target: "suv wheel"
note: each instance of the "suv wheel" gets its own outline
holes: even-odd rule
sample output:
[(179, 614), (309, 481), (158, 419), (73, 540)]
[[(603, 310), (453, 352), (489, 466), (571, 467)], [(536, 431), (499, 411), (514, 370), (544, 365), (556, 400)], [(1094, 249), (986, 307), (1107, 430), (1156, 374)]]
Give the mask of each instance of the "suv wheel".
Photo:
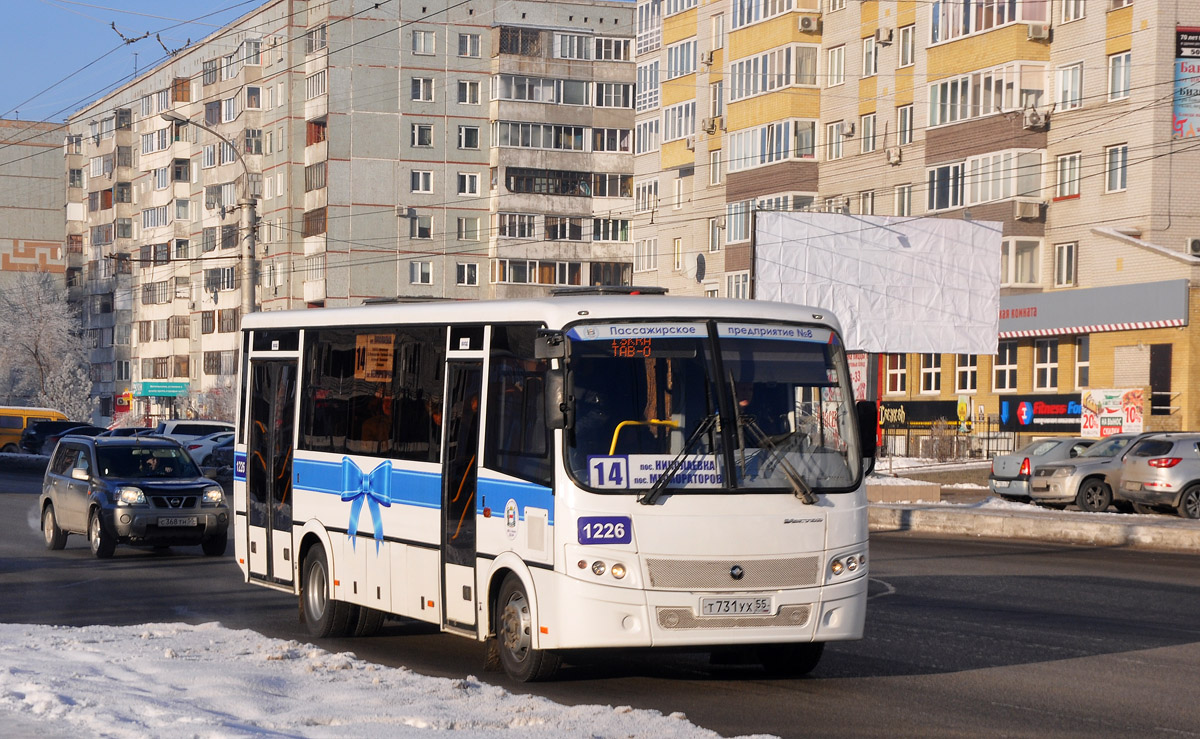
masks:
[(89, 517), (88, 536), (91, 549), (95, 557), (103, 559), (112, 557), (116, 547), (115, 538), (105, 527), (101, 519), (99, 509), (94, 509)]
[(207, 556), (223, 556), (227, 550), (228, 540), (227, 535), (223, 534), (222, 535), (204, 539), (201, 544), (203, 553)]
[(1186, 518), (1195, 519), (1200, 518), (1200, 484), (1194, 484), (1185, 489), (1181, 496), (1180, 501), (1177, 507), (1177, 511), (1180, 516)]
[(43, 511), (42, 518), (42, 526), (46, 548), (50, 550), (62, 550), (65, 546), (67, 534), (58, 526), (52, 503), (47, 503)]
[(1112, 492), (1108, 485), (1100, 479), (1092, 478), (1082, 481), (1076, 499), (1076, 504), (1081, 510), (1091, 512), (1104, 512), (1112, 502)]

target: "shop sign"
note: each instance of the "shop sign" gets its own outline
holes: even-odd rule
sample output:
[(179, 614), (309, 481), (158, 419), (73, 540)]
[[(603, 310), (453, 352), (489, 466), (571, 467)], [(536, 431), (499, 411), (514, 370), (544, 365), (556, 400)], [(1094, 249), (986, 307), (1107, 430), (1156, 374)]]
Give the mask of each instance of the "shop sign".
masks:
[(1144, 391), (1140, 388), (1132, 389), (1099, 389), (1087, 390), (1082, 393), (1081, 437), (1090, 438), (1102, 438), (1119, 433), (1141, 433), (1143, 429), (1143, 415)]
[(953, 425), (960, 422), (958, 401), (938, 401), (883, 401), (880, 406), (880, 425), (885, 429), (929, 429), (935, 421), (945, 421)]
[(1078, 393), (1069, 395), (1046, 395), (1004, 396), (999, 399), (999, 430), (1025, 432), (1053, 432), (1078, 433), (1081, 423), (1082, 407)]

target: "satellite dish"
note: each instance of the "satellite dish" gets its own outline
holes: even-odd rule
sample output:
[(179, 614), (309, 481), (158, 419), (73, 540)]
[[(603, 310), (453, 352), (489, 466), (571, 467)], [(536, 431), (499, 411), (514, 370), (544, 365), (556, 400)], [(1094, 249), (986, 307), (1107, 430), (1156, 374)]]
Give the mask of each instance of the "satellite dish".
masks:
[(697, 254), (695, 258), (695, 266), (694, 268), (695, 278), (698, 283), (702, 282), (704, 280), (706, 269), (706, 263), (703, 254)]

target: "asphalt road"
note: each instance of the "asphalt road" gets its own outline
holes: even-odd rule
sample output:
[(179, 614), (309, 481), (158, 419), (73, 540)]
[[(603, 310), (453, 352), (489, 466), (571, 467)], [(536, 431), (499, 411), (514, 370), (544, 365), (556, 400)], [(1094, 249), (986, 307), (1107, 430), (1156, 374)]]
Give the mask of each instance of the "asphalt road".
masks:
[[(798, 680), (768, 680), (755, 665), (711, 665), (705, 656), (652, 653), (590, 656), (564, 669), (559, 682), (524, 686), (511, 683), (502, 673), (482, 673), (482, 646), (411, 622), (390, 622), (375, 639), (318, 641), (327, 650), (352, 651), (362, 658), (440, 676), (476, 675), (516, 692), (529, 692), (568, 704), (595, 703), (684, 712), (691, 721), (725, 735), (768, 733), (783, 736), (1200, 736), (1200, 703), (1194, 699), (1200, 674), (1200, 557), (1121, 550), (970, 540), (937, 540), (909, 534), (884, 534), (871, 538), (872, 595), (865, 640), (831, 645), (812, 677)], [(114, 560), (95, 561), (80, 537), (71, 536), (66, 551), (48, 552), (42, 547), (36, 512), (36, 478), (0, 472), (0, 621), (74, 625), (218, 621), (231, 628), (250, 628), (273, 637), (309, 640), (298, 624), (294, 597), (243, 584), (232, 557), (205, 558), (197, 547), (172, 549), (168, 554), (120, 546)]]

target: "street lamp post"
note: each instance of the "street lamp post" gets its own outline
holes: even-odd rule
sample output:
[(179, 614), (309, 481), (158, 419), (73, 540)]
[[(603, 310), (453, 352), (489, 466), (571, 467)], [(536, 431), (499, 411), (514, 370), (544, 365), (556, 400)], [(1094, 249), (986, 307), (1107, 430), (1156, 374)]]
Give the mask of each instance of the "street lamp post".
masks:
[(240, 225), (244, 235), (240, 242), (240, 280), (242, 301), (241, 312), (243, 316), (255, 311), (256, 305), (253, 295), (256, 278), (256, 241), (257, 237), (255, 219), (256, 203), (249, 190), (249, 169), (237, 146), (226, 137), (206, 124), (193, 120), (173, 111), (164, 111), (159, 116), (164, 120), (171, 123), (192, 125), (211, 133), (231, 148), (243, 169), (243, 173), (238, 204)]

